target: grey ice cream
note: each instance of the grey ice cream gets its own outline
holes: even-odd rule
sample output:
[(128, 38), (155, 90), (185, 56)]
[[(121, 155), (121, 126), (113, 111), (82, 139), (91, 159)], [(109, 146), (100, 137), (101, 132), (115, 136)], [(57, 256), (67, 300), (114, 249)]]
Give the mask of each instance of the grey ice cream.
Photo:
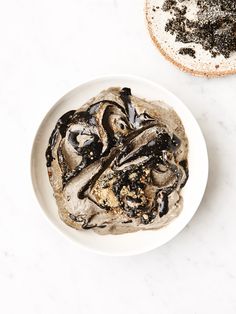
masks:
[(48, 173), (61, 218), (65, 223), (74, 228), (82, 230), (91, 229), (100, 234), (118, 234), (143, 230), (161, 228), (175, 218), (181, 211), (183, 202), (182, 189), (188, 180), (188, 141), (180, 119), (173, 109), (159, 101), (152, 102), (141, 99), (132, 95), (130, 88), (109, 88), (90, 100), (77, 110), (72, 110), (64, 114), (58, 121), (51, 135), (46, 153)]

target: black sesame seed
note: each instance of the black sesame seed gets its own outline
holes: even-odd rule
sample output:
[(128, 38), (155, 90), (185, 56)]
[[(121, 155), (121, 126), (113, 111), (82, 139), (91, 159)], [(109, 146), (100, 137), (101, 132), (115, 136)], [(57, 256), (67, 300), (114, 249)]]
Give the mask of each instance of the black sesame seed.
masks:
[[(200, 0), (196, 1), (197, 9), (197, 17), (195, 20), (191, 20), (186, 16), (188, 4), (185, 0), (186, 5), (182, 5), (183, 0), (165, 0), (161, 10), (167, 11), (171, 14), (171, 18), (169, 18), (165, 26), (165, 31), (175, 36), (176, 41), (184, 43), (196, 43), (201, 45), (203, 49), (209, 51), (214, 58), (219, 55), (223, 55), (225, 58), (229, 58), (232, 52), (236, 52), (236, 1), (228, 0)], [(180, 48), (179, 53), (183, 55), (188, 55), (195, 59), (195, 51), (191, 48)]]

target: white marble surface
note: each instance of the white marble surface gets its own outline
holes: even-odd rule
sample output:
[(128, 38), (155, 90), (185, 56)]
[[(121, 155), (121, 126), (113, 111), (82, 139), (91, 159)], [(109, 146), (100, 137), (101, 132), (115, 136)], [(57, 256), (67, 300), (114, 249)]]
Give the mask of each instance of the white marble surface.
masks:
[[(10, 0), (1, 2), (0, 23), (0, 109), (1, 115), (0, 132), (1, 136), (0, 225), (0, 312), (4, 314), (61, 313), (124, 313), (137, 314), (148, 313), (175, 314), (236, 313), (236, 205), (236, 169), (235, 165), (236, 143), (236, 76), (217, 79), (196, 78), (181, 72), (163, 59), (153, 45), (145, 28), (143, 9), (143, 0), (67, 0), (40, 0)], [(167, 87), (183, 100), (191, 110), (201, 126), (207, 141), (210, 161), (210, 171), (209, 182), (204, 199), (197, 213), (187, 227), (174, 239), (165, 246), (144, 255), (123, 258), (99, 256), (82, 250), (54, 230), (44, 217), (33, 194), (30, 177), (30, 151), (34, 135), (42, 118), (56, 100), (81, 82), (95, 76), (116, 73), (134, 74), (151, 79)]]

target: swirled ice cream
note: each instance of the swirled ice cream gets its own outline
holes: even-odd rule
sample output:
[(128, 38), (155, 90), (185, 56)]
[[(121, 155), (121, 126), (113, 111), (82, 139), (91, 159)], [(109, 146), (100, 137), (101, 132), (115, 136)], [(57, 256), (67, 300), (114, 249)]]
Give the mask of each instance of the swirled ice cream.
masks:
[(71, 227), (82, 230), (91, 229), (100, 234), (118, 234), (143, 230), (161, 228), (180, 214), (182, 208), (183, 200), (181, 191), (188, 178), (188, 141), (180, 119), (173, 109), (159, 101), (149, 102), (132, 95), (130, 88), (109, 88), (90, 100), (77, 110), (72, 110), (64, 114), (58, 121), (51, 135), (46, 152), (47, 167), (50, 181), (58, 207), (60, 218)]

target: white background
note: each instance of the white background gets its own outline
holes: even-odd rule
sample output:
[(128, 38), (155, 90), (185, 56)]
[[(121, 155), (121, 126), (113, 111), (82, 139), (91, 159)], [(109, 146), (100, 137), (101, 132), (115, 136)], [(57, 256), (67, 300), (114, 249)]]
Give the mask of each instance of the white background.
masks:
[[(236, 142), (236, 76), (217, 79), (196, 78), (181, 72), (162, 58), (150, 40), (145, 24), (142, 0), (56, 0), (1, 0), (0, 21), (0, 129), (1, 142), (0, 163), (1, 168), (0, 191), (0, 312), (4, 314), (61, 313), (123, 313), (138, 314), (145, 313), (175, 314), (236, 313), (236, 169), (235, 164)], [(170, 89), (185, 102), (199, 122), (207, 141), (210, 161), (210, 176), (205, 196), (198, 211), (188, 226), (174, 239), (166, 245), (154, 251), (138, 256), (122, 258), (100, 256), (82, 250), (54, 230), (44, 217), (34, 196), (30, 179), (30, 154), (33, 138), (42, 119), (51, 106), (68, 91), (87, 79), (104, 74), (133, 74), (151, 79)]]

